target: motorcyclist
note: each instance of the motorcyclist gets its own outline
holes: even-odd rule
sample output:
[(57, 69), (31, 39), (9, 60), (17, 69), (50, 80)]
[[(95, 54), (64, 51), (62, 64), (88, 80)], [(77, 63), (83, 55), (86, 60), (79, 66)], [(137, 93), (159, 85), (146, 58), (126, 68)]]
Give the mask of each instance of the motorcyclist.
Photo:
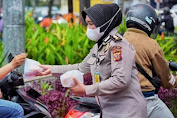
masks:
[[(157, 15), (155, 11), (150, 5), (144, 4), (137, 4), (133, 6), (132, 6), (127, 13), (126, 18), (126, 25), (128, 29), (127, 30), (124, 34), (125, 39), (127, 39), (134, 47), (136, 51), (136, 61), (152, 78), (152, 74), (154, 73), (161, 78), (161, 86), (165, 88), (171, 88), (175, 87), (177, 83), (175, 78), (170, 72), (170, 70), (167, 62), (164, 57), (164, 54), (161, 48), (156, 41), (150, 38), (150, 36), (159, 24)], [(147, 102), (148, 118), (174, 118), (173, 114), (171, 112), (168, 108), (158, 96), (155, 92), (155, 88), (145, 76), (139, 72), (138, 75), (142, 91), (145, 98)]]
[[(0, 100), (0, 118), (23, 118), (24, 116), (24, 111), (22, 107), (18, 104), (13, 102), (1, 99)], [(24, 54), (20, 54), (14, 57), (12, 61), (6, 65), (0, 68), (0, 80), (4, 78), (7, 74), (16, 68), (17, 68), (23, 64), (24, 63), (27, 56), (27, 54), (23, 53)]]
[(161, 23), (164, 22), (165, 23), (165, 27), (164, 32), (170, 33), (174, 33), (174, 23), (172, 15), (171, 17), (170, 8), (169, 7), (165, 7), (164, 10), (164, 12), (162, 16), (161, 17)]

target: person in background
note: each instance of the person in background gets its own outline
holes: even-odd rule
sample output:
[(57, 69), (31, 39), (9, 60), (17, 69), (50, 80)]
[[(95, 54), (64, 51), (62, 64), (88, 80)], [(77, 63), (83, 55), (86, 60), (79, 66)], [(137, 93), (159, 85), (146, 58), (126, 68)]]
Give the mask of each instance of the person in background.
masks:
[[(174, 88), (176, 85), (176, 79), (170, 72), (169, 65), (167, 61), (165, 59), (164, 54), (161, 48), (155, 40), (150, 38), (150, 36), (159, 24), (158, 18), (156, 13), (154, 9), (149, 5), (145, 4), (137, 4), (133, 6), (132, 6), (127, 13), (126, 18), (126, 22), (127, 30), (124, 34), (123, 37), (129, 41), (134, 47), (136, 51), (136, 63), (137, 63), (144, 69), (146, 73), (152, 77), (153, 73), (155, 73), (161, 80), (161, 86), (165, 88)], [(174, 118), (173, 114), (171, 112), (168, 107), (164, 104), (162, 100), (160, 100), (158, 96), (155, 92), (155, 88), (152, 84), (144, 75), (139, 72), (138, 76), (143, 94), (146, 100), (148, 113), (148, 118)]]
[(4, 31), (3, 30), (3, 19), (0, 15), (0, 32)]
[(2, 41), (3, 28), (3, 19), (0, 15), (0, 40)]
[(140, 88), (139, 79), (138, 81), (137, 72), (138, 74), (135, 64), (135, 51), (132, 45), (127, 41), (119, 34), (116, 32), (118, 31), (116, 27), (121, 23), (122, 19), (122, 14), (121, 10), (117, 4), (97, 4), (82, 12), (83, 18), (87, 24), (87, 30), (86, 34), (89, 39), (96, 42), (90, 52), (81, 63), (70, 65), (39, 65), (43, 70), (42, 72), (38, 71), (42, 75), (44, 75), (52, 73), (54, 75), (58, 73), (63, 73), (70, 70), (78, 70), (84, 73), (91, 73), (93, 80), (93, 85), (85, 85), (81, 83), (75, 78), (72, 78), (76, 84), (76, 86), (69, 88), (74, 94), (79, 95), (96, 96), (96, 98), (101, 110), (101, 117), (104, 118), (147, 118), (147, 112), (145, 100)]
[(3, 28), (3, 10), (4, 9), (0, 8), (0, 32), (2, 32)]
[[(18, 104), (13, 102), (1, 99), (0, 100), (0, 118), (23, 118), (24, 116), (24, 111), (22, 107)], [(17, 68), (23, 64), (24, 63), (27, 56), (27, 54), (23, 53), (24, 54), (20, 54), (14, 57), (12, 61), (6, 65), (0, 68), (0, 80), (2, 79), (9, 73), (16, 68)], [(0, 91), (0, 97), (2, 97), (2, 93)]]
[(170, 9), (169, 7), (165, 7), (164, 9), (164, 13), (161, 18), (161, 22), (164, 22), (165, 23), (165, 27), (164, 32), (170, 33), (174, 33), (174, 28), (175, 30), (174, 25), (173, 17), (171, 16)]
[(2, 41), (3, 29), (3, 10), (4, 9), (0, 8), (0, 41)]

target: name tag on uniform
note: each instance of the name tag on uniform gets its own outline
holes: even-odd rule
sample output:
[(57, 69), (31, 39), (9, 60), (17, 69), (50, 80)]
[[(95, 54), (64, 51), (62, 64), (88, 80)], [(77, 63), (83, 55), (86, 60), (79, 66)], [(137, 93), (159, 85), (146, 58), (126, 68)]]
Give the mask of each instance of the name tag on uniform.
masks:
[(95, 72), (94, 76), (95, 82), (95, 83), (99, 82), (98, 83), (101, 81), (100, 74), (99, 72)]

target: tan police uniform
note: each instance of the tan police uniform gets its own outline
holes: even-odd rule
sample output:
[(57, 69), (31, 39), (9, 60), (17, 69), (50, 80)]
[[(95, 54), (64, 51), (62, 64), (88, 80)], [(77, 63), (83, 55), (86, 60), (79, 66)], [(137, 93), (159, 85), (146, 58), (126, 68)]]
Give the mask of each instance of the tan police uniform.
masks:
[(99, 48), (98, 47), (97, 42), (93, 47), (90, 52), (82, 62), (78, 64), (70, 65), (57, 66), (53, 66), (52, 70), (52, 74), (65, 72), (69, 70), (76, 69), (80, 70), (82, 72), (87, 73), (91, 72), (93, 80), (94, 85), (88, 85), (85, 87), (86, 91), (86, 95), (93, 96), (98, 96), (98, 99), (102, 113), (102, 118), (146, 118), (147, 114), (146, 103), (141, 91), (137, 74), (137, 69), (135, 65), (135, 51), (132, 45), (121, 36), (118, 34), (111, 36), (106, 37), (103, 42)]
[[(164, 54), (161, 48), (156, 41), (150, 38), (149, 37), (146, 33), (140, 30), (133, 28), (128, 28), (124, 35), (124, 38), (130, 42), (135, 48), (137, 54), (136, 55), (136, 62), (141, 65), (141, 66), (152, 78), (152, 68), (154, 68), (155, 73), (160, 77), (162, 82), (161, 83), (162, 87), (167, 88), (171, 88), (177, 85), (173, 82), (176, 80), (172, 80), (171, 77), (170, 69), (169, 68), (167, 62), (164, 57)], [(138, 76), (140, 80), (141, 87), (143, 92), (147, 91), (151, 91), (155, 89), (153, 86), (146, 77), (139, 72), (138, 75)]]

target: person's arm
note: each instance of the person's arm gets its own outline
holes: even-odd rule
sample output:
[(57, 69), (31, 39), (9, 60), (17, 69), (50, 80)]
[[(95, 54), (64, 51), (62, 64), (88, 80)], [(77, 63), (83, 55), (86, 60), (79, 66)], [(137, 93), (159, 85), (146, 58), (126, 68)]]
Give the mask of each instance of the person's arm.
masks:
[(84, 73), (90, 73), (90, 66), (88, 62), (87, 64), (88, 59), (92, 56), (92, 51), (93, 47), (90, 51), (90, 52), (84, 59), (81, 63), (74, 64), (62, 65), (39, 65), (39, 67), (43, 70), (41, 71), (37, 70), (38, 72), (38, 76), (51, 74), (55, 76), (55, 74), (57, 75), (59, 73), (64, 73), (71, 70), (78, 70)]
[(167, 61), (165, 60), (163, 51), (159, 48), (159, 50), (154, 56), (152, 59), (152, 62), (154, 70), (157, 76), (159, 76), (161, 79), (161, 83), (162, 87), (167, 88), (167, 89), (175, 87), (176, 83), (176, 79), (175, 78), (170, 72), (169, 65)]
[(23, 64), (24, 63), (27, 56), (27, 54), (23, 53), (24, 54), (20, 54), (14, 57), (12, 61), (6, 65), (0, 68), (0, 80), (4, 78), (7, 74), (16, 68), (17, 68)]
[(84, 74), (89, 73), (90, 73), (90, 65), (87, 61), (89, 60), (93, 53), (92, 50), (94, 47), (90, 50), (90, 53), (85, 57), (81, 63), (73, 64), (64, 65), (56, 66), (52, 66), (51, 71), (52, 74), (58, 73), (62, 73), (72, 70), (78, 70), (84, 73)]

